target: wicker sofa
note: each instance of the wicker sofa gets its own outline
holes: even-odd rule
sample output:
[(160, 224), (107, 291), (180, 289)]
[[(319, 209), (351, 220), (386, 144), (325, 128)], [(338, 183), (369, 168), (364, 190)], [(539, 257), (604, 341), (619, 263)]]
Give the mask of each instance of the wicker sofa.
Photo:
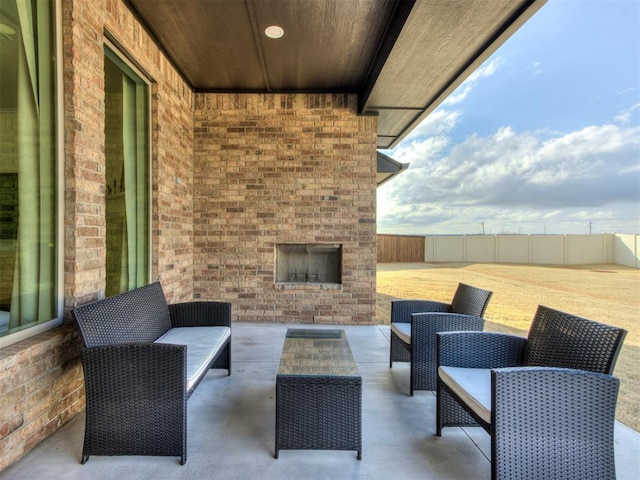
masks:
[(150, 455), (179, 456), (181, 465), (186, 462), (186, 430), (187, 400), (210, 368), (224, 368), (231, 372), (231, 304), (224, 302), (194, 302), (167, 304), (161, 285), (157, 282), (106, 299), (77, 307), (71, 311), (80, 330), (84, 345), (81, 355), (85, 381), (86, 405), (86, 422), (82, 462), (86, 462), (90, 455)]
[(612, 374), (626, 331), (539, 305), (527, 338), (492, 332), (454, 332), (438, 333), (437, 436), (441, 436), (443, 426), (481, 425), (491, 436), (492, 478), (540, 479), (545, 478), (582, 479), (586, 478), (615, 479), (614, 438), (614, 421), (619, 382)]

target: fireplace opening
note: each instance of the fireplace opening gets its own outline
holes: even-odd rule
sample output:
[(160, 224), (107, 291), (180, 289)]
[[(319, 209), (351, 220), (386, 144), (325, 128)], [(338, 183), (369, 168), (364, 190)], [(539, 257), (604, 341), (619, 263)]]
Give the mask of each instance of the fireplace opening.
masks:
[(276, 282), (283, 283), (324, 283), (341, 284), (342, 245), (336, 244), (277, 244), (276, 249)]

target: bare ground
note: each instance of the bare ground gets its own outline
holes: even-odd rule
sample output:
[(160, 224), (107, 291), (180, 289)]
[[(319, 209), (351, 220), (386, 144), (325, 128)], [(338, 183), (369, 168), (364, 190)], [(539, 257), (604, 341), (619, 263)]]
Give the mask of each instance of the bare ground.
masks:
[(614, 372), (621, 382), (616, 419), (640, 432), (640, 270), (619, 265), (548, 266), (450, 263), (442, 264), (406, 263), (402, 264), (377, 264), (377, 319), (379, 323), (390, 323), (390, 300), (399, 298), (414, 299), (429, 299), (449, 302), (459, 282), (466, 283), (493, 291), (493, 295), (485, 315), (485, 330), (526, 335), (537, 306), (541, 304), (600, 322), (625, 328), (628, 332)]

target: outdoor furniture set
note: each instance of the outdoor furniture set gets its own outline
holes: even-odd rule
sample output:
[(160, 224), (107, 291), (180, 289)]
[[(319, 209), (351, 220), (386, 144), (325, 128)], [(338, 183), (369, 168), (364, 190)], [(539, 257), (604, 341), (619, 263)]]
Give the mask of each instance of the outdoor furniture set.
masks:
[[(626, 331), (539, 305), (527, 338), (483, 331), (485, 310), (493, 293), (460, 283), (451, 303), (427, 301), (392, 301), (390, 361), (411, 361), (410, 390), (436, 390), (437, 436), (445, 426), (482, 426), (491, 436), (492, 478), (615, 478), (613, 431), (619, 382), (612, 374)], [(210, 367), (231, 370), (231, 304), (224, 302), (194, 302), (167, 304), (160, 283), (156, 283), (72, 309), (84, 343), (82, 354), (86, 394), (86, 424), (82, 464), (92, 455), (178, 455), (186, 463), (186, 403)], [(288, 329), (276, 378), (276, 416), (275, 459), (281, 449), (317, 449), (356, 450), (360, 460), (362, 451), (362, 381), (343, 329)]]
[[(491, 436), (492, 479), (586, 478), (615, 479), (614, 427), (619, 381), (612, 373), (627, 330), (599, 323), (539, 305), (527, 337), (482, 331), (481, 317), (474, 323), (460, 315), (419, 313), (410, 301), (392, 308), (392, 337), (390, 361), (398, 360), (398, 345), (408, 351), (411, 364), (411, 395), (414, 389), (436, 390), (436, 434), (441, 437), (443, 426), (482, 426)], [(483, 315), (490, 297), (488, 293), (485, 304), (478, 308), (478, 318)], [(431, 319), (434, 323), (430, 328), (421, 324)], [(449, 328), (467, 321), (465, 328)], [(449, 315), (452, 325), (446, 324)], [(410, 328), (406, 328), (408, 314)], [(422, 364), (415, 368), (413, 362)]]

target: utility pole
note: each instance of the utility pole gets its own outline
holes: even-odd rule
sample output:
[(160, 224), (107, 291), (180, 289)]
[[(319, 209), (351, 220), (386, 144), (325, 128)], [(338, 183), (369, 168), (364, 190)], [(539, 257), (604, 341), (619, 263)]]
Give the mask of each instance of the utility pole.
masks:
[(482, 230), (482, 235), (485, 235), (485, 229), (484, 222), (481, 222)]

